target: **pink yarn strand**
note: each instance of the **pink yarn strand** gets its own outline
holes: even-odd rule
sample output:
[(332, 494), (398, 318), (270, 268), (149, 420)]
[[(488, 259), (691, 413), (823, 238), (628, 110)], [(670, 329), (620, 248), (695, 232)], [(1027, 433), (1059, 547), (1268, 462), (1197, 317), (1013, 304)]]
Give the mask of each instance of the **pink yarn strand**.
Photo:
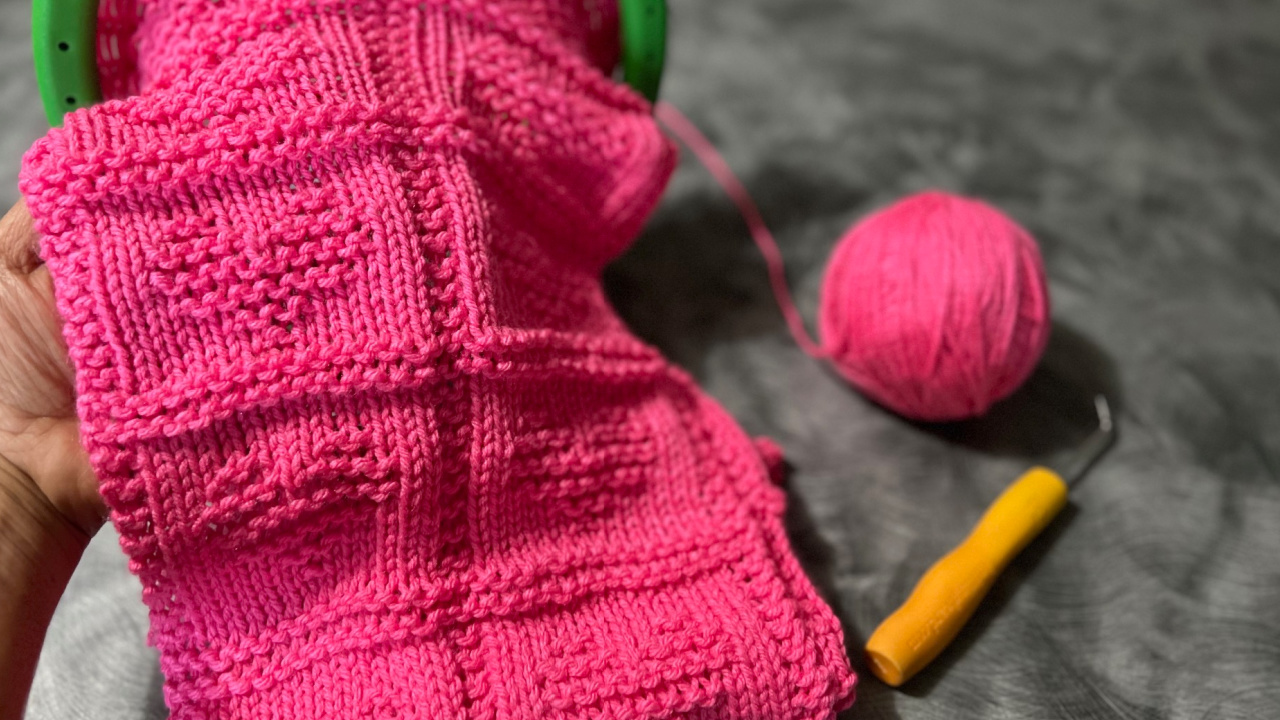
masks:
[(670, 132), (695, 154), (736, 205), (765, 261), (776, 301), (797, 344), (808, 354), (816, 358), (825, 359), (829, 355), (807, 330), (791, 296), (787, 283), (783, 258), (775, 239), (765, 223), (754, 200), (715, 147), (687, 117), (673, 105), (661, 100), (657, 105), (655, 115)]

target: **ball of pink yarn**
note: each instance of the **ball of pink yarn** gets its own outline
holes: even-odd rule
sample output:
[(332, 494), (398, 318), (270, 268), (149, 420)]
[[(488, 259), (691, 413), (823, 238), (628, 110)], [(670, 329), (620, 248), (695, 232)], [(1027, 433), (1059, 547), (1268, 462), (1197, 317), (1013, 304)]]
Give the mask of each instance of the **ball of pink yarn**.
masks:
[(903, 200), (866, 218), (847, 233), (832, 256), (822, 290), (818, 323), (823, 347), (838, 371), (870, 398), (906, 417), (930, 421), (954, 420), (984, 414), (993, 403), (1009, 395), (1028, 377), (1042, 355), (1050, 333), (1049, 300), (1041, 255), (1033, 238), (1010, 218), (984, 203), (939, 192), (926, 192)]

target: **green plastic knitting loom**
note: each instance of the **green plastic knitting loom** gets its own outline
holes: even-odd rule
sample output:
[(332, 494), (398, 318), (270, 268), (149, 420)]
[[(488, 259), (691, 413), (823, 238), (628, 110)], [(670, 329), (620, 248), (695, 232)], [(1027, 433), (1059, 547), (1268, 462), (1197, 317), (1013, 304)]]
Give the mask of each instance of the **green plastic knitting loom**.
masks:
[[(100, 102), (102, 96), (97, 67), (96, 29), (98, 0), (32, 0), (32, 37), (36, 77), (44, 109), (51, 125), (60, 127), (65, 113)], [(651, 102), (656, 101), (664, 67), (667, 24), (666, 0), (618, 0), (621, 52), (620, 64), (624, 81)]]

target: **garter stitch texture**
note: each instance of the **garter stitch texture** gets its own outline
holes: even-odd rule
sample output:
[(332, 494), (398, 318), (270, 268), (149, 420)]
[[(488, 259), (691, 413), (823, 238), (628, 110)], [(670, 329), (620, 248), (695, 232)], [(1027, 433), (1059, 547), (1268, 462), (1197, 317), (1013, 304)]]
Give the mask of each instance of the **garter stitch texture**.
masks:
[(445, 0), (334, 3), (326, 0), (157, 0), (132, 33), (136, 52), (115, 52), (105, 85), (141, 93), (73, 113), (26, 156), (21, 186), (40, 228), (75, 369), (83, 435), (132, 568), (141, 578), (174, 718), (826, 718), (852, 700), (853, 682), (837, 623), (791, 556), (780, 521), (783, 499), (756, 447), (691, 381), (627, 331), (603, 297), (598, 273), (633, 237), (658, 198), (675, 160), (642, 100), (607, 77), (617, 51), (615, 8), (602, 0)]

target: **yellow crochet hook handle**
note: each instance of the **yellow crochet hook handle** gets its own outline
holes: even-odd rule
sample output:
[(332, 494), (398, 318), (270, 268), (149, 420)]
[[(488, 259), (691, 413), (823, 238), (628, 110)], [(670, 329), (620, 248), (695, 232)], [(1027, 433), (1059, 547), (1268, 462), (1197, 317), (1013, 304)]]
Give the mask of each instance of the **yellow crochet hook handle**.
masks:
[(960, 545), (933, 565), (919, 581), (907, 601), (875, 630), (866, 645), (867, 660), (874, 675), (892, 687), (900, 686), (931, 662), (957, 635), (1008, 563), (1055, 518), (1067, 502), (1068, 486), (1064, 476), (1074, 484), (1109, 447), (1115, 438), (1110, 410), (1104, 396), (1094, 398), (1099, 423), (1097, 431), (1079, 448), (1071, 467), (1061, 475), (1045, 467), (1033, 467), (996, 499), (969, 535)]
[(970, 617), (1004, 568), (1061, 510), (1067, 499), (1067, 485), (1054, 471), (1036, 466), (1002, 493), (963, 542), (931, 567), (918, 583), (907, 601), (878, 627), (867, 642), (866, 653), (872, 672), (890, 686), (898, 687), (932, 661), (953, 639)]

